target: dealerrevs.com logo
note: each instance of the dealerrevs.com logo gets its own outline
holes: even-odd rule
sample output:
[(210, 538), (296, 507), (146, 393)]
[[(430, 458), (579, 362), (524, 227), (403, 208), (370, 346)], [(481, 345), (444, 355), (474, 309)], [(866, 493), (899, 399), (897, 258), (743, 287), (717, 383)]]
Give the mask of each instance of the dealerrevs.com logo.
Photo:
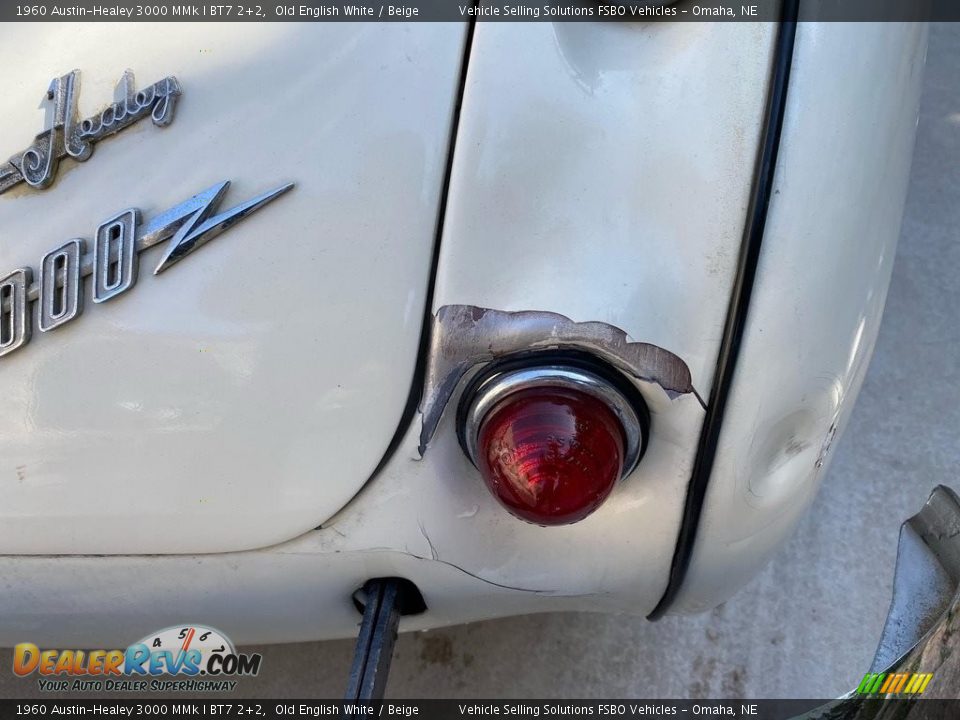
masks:
[(260, 654), (237, 653), (233, 644), (223, 633), (212, 628), (198, 625), (173, 626), (150, 635), (124, 649), (69, 650), (41, 649), (35, 644), (27, 642), (16, 645), (13, 652), (13, 673), (23, 678), (37, 673), (39, 690), (54, 692), (73, 691), (88, 692), (124, 691), (175, 692), (234, 691), (238, 681), (234, 678), (258, 675), (262, 658)]

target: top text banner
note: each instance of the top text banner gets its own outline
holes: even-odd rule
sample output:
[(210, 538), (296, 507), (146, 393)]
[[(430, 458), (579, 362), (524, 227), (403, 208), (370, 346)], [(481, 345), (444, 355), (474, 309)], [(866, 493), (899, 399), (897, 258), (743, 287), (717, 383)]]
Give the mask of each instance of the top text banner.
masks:
[[(555, 22), (572, 21), (647, 22), (721, 21), (726, 22), (767, 22), (782, 19), (785, 0), (758, 0), (754, 2), (641, 0), (608, 3), (597, 0), (435, 0), (357, 1), (311, 0), (304, 2), (243, 1), (234, 3), (182, 2), (171, 0), (39, 0), (23, 3), (6, 0), (0, 4), (0, 22), (43, 21), (116, 22), (157, 21), (271, 22), (286, 21), (442, 22), (471, 21)], [(960, 21), (960, 0), (799, 0), (799, 21)]]

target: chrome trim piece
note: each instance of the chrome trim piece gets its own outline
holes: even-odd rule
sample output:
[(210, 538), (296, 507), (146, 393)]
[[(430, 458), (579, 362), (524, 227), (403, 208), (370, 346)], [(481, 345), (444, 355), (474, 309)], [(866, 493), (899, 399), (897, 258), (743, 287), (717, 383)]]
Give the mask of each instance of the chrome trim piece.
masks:
[(65, 75), (52, 80), (44, 98), (53, 103), (53, 119), (50, 127), (38, 134), (28, 148), (12, 156), (0, 166), (0, 195), (23, 181), (35, 189), (43, 189), (49, 186), (55, 178), (59, 161), (68, 156), (80, 162), (87, 161), (93, 152), (93, 144), (148, 116), (157, 127), (165, 127), (172, 122), (177, 99), (182, 91), (177, 79), (171, 75), (137, 92), (133, 72), (128, 70), (123, 73), (120, 83), (121, 100), (110, 105), (101, 112), (81, 121), (76, 117), (80, 84), (80, 70), (73, 70)]
[[(952, 489), (941, 485), (935, 487), (921, 510), (901, 524), (890, 607), (874, 659), (869, 669), (870, 673), (883, 672), (904, 664), (905, 657), (912, 651), (917, 651), (925, 639), (929, 640), (932, 631), (939, 626), (948, 629), (944, 638), (950, 638), (957, 623), (954, 612), (948, 612), (960, 602), (960, 499)], [(931, 656), (944, 658), (938, 649)]]
[(558, 387), (580, 391), (601, 401), (609, 407), (619, 420), (624, 434), (624, 461), (621, 479), (629, 475), (638, 463), (645, 440), (642, 424), (636, 411), (628, 399), (603, 378), (586, 370), (558, 365), (547, 365), (506, 371), (492, 376), (483, 382), (477, 389), (467, 411), (464, 423), (463, 436), (468, 456), (476, 466), (477, 450), (477, 439), (482, 421), (495, 405), (509, 395), (528, 388)]
[[(83, 238), (75, 238), (43, 256), (38, 282), (34, 282), (31, 268), (21, 268), (0, 279), (0, 358), (30, 342), (31, 328), (30, 302), (40, 301), (39, 326), (44, 333), (75, 319), (82, 311), (83, 278), (93, 276), (93, 303), (105, 302), (131, 289), (136, 283), (139, 271), (139, 253), (166, 240), (170, 240), (164, 255), (153, 274), (159, 274), (234, 225), (293, 188), (293, 183), (283, 185), (214, 215), (230, 184), (227, 180), (213, 186), (178, 205), (144, 221), (136, 207), (121, 211), (99, 225), (96, 231), (93, 252), (85, 255)], [(56, 309), (55, 296), (60, 293), (63, 307)]]
[(102, 303), (132, 288), (137, 280), (139, 270), (138, 255), (135, 248), (136, 231), (140, 224), (140, 213), (136, 208), (130, 208), (122, 211), (100, 224), (96, 230), (94, 242), (94, 262), (93, 303)]
[(28, 289), (32, 283), (33, 273), (32, 268), (21, 268), (12, 272), (0, 280), (0, 356), (13, 352), (29, 342), (31, 335)]
[[(47, 332), (77, 317), (83, 311), (83, 297), (81, 291), (81, 262), (86, 248), (83, 238), (73, 238), (58, 248), (47, 253), (41, 260), (40, 281), (40, 308), (38, 316), (38, 325), (41, 332)], [(56, 295), (61, 292), (61, 307), (57, 308)], [(58, 263), (62, 261), (63, 268), (59, 270)]]

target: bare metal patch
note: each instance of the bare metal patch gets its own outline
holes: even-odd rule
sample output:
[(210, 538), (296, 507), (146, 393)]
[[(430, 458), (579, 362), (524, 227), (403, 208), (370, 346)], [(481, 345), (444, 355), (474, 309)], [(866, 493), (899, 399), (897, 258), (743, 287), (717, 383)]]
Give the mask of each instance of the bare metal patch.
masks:
[(542, 311), (507, 312), (467, 305), (448, 305), (440, 308), (433, 319), (431, 342), (423, 400), (421, 404), (422, 424), (419, 451), (423, 454), (456, 387), (471, 368), (509, 354), (527, 350), (576, 349), (591, 352), (633, 378), (659, 385), (671, 398), (691, 393), (704, 405), (692, 384), (688, 366), (680, 357), (656, 345), (628, 340), (625, 331), (603, 322), (575, 322), (560, 314)]

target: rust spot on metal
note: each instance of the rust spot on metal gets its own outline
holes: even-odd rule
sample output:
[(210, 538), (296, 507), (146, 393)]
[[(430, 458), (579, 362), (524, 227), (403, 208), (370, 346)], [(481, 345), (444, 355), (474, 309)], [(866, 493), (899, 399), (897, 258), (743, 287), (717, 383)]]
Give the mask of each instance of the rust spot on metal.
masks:
[(691, 393), (704, 405), (692, 384), (688, 366), (680, 357), (656, 345), (628, 340), (626, 332), (610, 324), (599, 322), (576, 322), (560, 314), (542, 311), (508, 312), (468, 305), (448, 305), (440, 308), (433, 319), (430, 351), (423, 399), (421, 404), (422, 426), (419, 450), (422, 455), (438, 424), (443, 411), (463, 377), (473, 367), (516, 352), (535, 350), (577, 349), (593, 353), (634, 379), (659, 385), (671, 398)]

